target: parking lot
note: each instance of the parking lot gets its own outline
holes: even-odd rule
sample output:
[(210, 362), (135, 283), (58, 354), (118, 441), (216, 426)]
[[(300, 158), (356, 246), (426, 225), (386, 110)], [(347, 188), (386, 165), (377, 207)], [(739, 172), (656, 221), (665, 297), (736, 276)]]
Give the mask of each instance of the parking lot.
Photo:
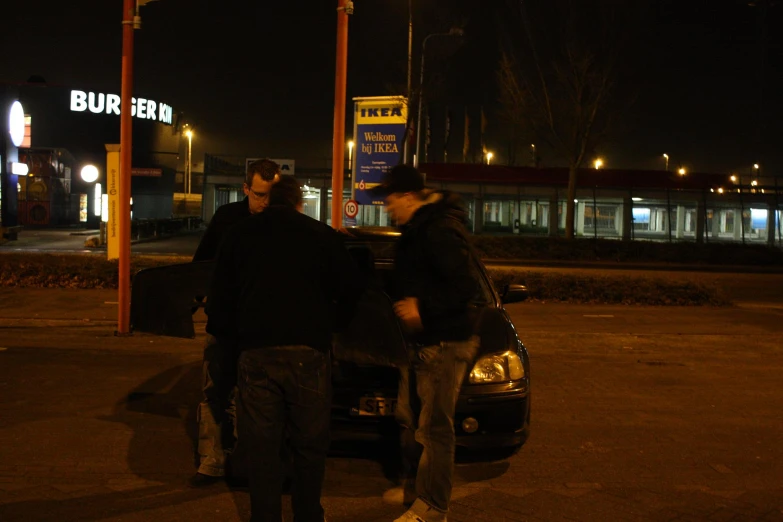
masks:
[[(783, 368), (783, 308), (747, 303), (731, 308), (612, 307), (521, 303), (508, 308), (531, 354), (533, 399), (532, 436), (520, 453), (508, 460), (494, 461), (469, 455), (460, 455), (452, 520), (783, 520), (783, 430), (781, 372)], [(128, 339), (113, 336), (116, 291), (26, 290), (0, 288), (0, 520), (244, 520), (250, 507), (246, 491), (219, 486), (206, 490), (187, 489), (186, 482), (193, 470), (195, 408), (199, 398), (201, 342), (136, 334)], [(384, 492), (395, 485), (390, 470), (394, 448), (371, 445), (336, 446), (329, 461), (324, 501), (330, 521), (392, 521), (403, 508), (383, 501)], [(42, 302), (48, 303), (36, 317), (28, 308)]]

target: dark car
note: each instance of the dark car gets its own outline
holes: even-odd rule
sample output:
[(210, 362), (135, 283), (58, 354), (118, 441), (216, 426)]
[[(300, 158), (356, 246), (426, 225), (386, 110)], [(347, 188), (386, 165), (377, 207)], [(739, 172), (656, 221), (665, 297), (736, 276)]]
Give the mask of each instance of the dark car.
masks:
[[(408, 347), (386, 290), (392, 286), (394, 244), (399, 234), (390, 228), (349, 228), (352, 237), (346, 244), (368, 284), (368, 289), (349, 328), (335, 338), (333, 376), (333, 438), (379, 437), (396, 432), (394, 417), (397, 393), (398, 366), (406, 363)], [(504, 449), (511, 453), (522, 445), (528, 437), (530, 421), (530, 367), (528, 354), (502, 304), (526, 299), (526, 289), (519, 285), (509, 285), (498, 295), (481, 261), (475, 258), (473, 266), (481, 286), (471, 305), (471, 317), (480, 346), (476, 362), (467, 371), (456, 408), (455, 428), (458, 446), (479, 449)], [(193, 312), (206, 294), (213, 262), (198, 262), (142, 270), (134, 277), (131, 308), (131, 326), (135, 331), (194, 338)]]

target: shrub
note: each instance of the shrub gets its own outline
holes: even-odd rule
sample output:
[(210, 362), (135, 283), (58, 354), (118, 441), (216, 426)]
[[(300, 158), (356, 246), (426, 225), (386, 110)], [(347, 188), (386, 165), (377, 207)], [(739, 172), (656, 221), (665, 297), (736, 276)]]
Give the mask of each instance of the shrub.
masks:
[[(118, 284), (118, 261), (108, 261), (104, 255), (5, 253), (0, 256), (0, 286), (82, 288), (116, 288)], [(173, 256), (131, 256), (131, 277), (141, 269), (145, 268), (189, 261), (191, 257)]]
[(506, 284), (524, 284), (528, 289), (529, 300), (581, 303), (661, 305), (704, 305), (725, 306), (731, 303), (717, 286), (691, 281), (676, 281), (653, 277), (640, 277), (570, 274), (544, 272), (516, 269), (489, 269), (495, 287), (500, 291)]
[(743, 245), (739, 243), (723, 243), (711, 242), (700, 244), (693, 242), (679, 242), (671, 243), (639, 240), (633, 241), (625, 241), (605, 239), (581, 238), (573, 240), (555, 237), (484, 236), (472, 236), (473, 246), (482, 258), (501, 259), (541, 260), (640, 263), (664, 263), (722, 265), (783, 266), (783, 253), (781, 249), (764, 245)]

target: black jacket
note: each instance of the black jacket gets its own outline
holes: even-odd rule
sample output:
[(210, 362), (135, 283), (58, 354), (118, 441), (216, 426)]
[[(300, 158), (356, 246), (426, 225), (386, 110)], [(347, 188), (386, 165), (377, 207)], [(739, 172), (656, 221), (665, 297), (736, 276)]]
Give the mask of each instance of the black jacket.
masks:
[(251, 214), (249, 210), (248, 200), (246, 196), (242, 201), (225, 204), (219, 207), (213, 216), (208, 226), (206, 231), (199, 244), (193, 258), (193, 262), (212, 260), (216, 258), (219, 245), (226, 231), (245, 217), (249, 217)]
[(329, 227), (298, 212), (293, 208), (270, 206), (261, 213), (243, 220), (227, 231), (220, 247), (206, 307), (208, 317), (207, 332), (217, 337), (237, 341), (239, 349), (257, 348), (286, 345), (305, 345), (326, 352), (331, 348), (332, 333), (349, 323), (363, 289), (354, 262), (343, 244), (341, 235)]
[(443, 341), (468, 339), (473, 331), (468, 312), (469, 304), (479, 292), (478, 274), (475, 267), (466, 227), (467, 214), (457, 195), (444, 191), (435, 191), (430, 194), (425, 205), (418, 209), (407, 224), (401, 227), (401, 236), (396, 248), (395, 265), (396, 298), (417, 297), (424, 330), (414, 337), (415, 341), (423, 343), (435, 343)]

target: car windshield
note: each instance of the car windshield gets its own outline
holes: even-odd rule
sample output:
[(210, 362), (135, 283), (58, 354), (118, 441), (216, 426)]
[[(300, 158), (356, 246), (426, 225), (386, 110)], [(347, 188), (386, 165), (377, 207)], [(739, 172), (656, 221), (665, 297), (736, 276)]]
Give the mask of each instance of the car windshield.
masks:
[[(389, 294), (393, 294), (394, 283), (393, 278), (394, 241), (387, 241), (374, 240), (359, 242), (350, 242), (347, 246), (356, 261), (360, 271), (367, 275)], [(471, 302), (476, 305), (489, 305), (495, 302), (494, 294), (491, 288), (489, 278), (478, 261), (474, 260), (470, 265), (479, 284), (479, 289)]]

